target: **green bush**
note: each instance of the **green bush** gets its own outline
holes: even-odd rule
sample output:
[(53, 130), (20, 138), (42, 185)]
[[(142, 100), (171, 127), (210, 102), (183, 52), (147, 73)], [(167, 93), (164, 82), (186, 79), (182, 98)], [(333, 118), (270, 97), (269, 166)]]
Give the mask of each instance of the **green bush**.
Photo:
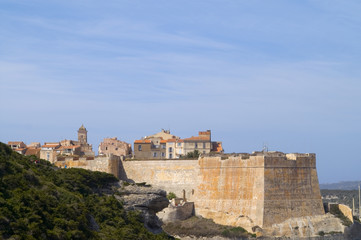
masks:
[(170, 200), (175, 199), (173, 198), (177, 198), (176, 194), (172, 192), (170, 192), (167, 194), (167, 198)]

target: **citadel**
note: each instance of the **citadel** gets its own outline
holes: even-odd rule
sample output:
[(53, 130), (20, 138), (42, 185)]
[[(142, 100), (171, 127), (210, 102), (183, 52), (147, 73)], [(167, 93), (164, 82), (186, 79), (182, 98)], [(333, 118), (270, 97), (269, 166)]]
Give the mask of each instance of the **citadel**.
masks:
[(9, 146), (19, 153), (26, 155), (35, 155), (52, 163), (59, 167), (66, 168), (74, 167), (111, 173), (121, 180), (136, 182), (145, 182), (182, 197), (182, 201), (194, 203), (194, 214), (212, 219), (217, 223), (225, 225), (241, 226), (251, 232), (262, 232), (267, 235), (280, 236), (316, 236), (318, 232), (344, 231), (345, 227), (341, 224), (339, 219), (326, 214), (322, 202), (316, 167), (316, 155), (312, 153), (289, 153), (261, 151), (251, 153), (225, 154), (223, 149), (222, 142), (211, 140), (211, 130), (199, 132), (197, 136), (182, 139), (172, 134), (167, 130), (134, 141), (133, 150), (131, 145), (116, 138), (105, 138), (98, 148), (98, 156), (93, 152), (92, 145), (87, 142), (87, 129), (82, 125), (78, 131), (78, 140), (64, 140), (57, 142), (33, 143), (26, 145), (22, 142), (8, 142)]

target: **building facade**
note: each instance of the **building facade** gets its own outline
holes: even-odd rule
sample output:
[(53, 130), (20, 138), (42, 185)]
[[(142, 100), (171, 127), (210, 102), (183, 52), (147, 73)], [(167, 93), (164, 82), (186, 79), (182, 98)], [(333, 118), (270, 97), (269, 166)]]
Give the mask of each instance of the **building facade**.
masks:
[(105, 155), (112, 154), (118, 156), (127, 156), (132, 154), (131, 144), (119, 140), (115, 137), (111, 138), (104, 138), (103, 142), (100, 143), (98, 149), (99, 156), (100, 155)]
[(181, 158), (192, 152), (196, 150), (201, 154), (206, 154), (212, 152), (223, 152), (222, 142), (211, 142), (211, 130), (204, 131), (200, 131), (196, 137), (193, 136), (189, 138), (182, 139), (174, 135), (170, 134), (169, 130), (162, 130), (162, 131), (153, 135), (145, 137), (142, 139), (134, 141), (134, 159), (147, 159), (151, 160), (156, 159), (174, 159)]

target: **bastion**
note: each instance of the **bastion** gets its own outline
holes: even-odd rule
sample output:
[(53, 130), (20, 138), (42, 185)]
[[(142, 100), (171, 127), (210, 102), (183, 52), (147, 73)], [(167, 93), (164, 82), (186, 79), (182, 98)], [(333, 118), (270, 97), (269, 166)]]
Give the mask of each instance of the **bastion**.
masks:
[(297, 153), (287, 154), (280, 152), (256, 152), (252, 154), (236, 154), (230, 155), (224, 154), (216, 156), (208, 155), (201, 156), (198, 160), (158, 160), (136, 161), (123, 161), (121, 167), (125, 170), (120, 172), (119, 179), (130, 180), (137, 182), (144, 182), (163, 189), (169, 192), (173, 192), (180, 197), (185, 196), (188, 201), (194, 202), (195, 213), (204, 217), (213, 219), (216, 223), (244, 227), (249, 230), (255, 227), (265, 228), (292, 218), (320, 215), (324, 214), (324, 210), (320, 192), (316, 168), (316, 159), (315, 154), (301, 154)]

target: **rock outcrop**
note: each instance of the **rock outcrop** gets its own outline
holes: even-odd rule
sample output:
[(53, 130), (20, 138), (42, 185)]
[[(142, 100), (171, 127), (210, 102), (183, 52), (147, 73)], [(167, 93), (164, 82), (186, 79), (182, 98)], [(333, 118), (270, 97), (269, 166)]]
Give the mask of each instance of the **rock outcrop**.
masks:
[(264, 228), (260, 231), (262, 235), (276, 237), (289, 237), (300, 238), (315, 237), (325, 235), (332, 233), (344, 233), (346, 227), (342, 223), (340, 219), (329, 213), (324, 215), (311, 216), (307, 217), (293, 218), (287, 220), (281, 223), (275, 224), (269, 227)]
[(148, 186), (139, 186), (135, 184), (128, 185), (121, 181), (117, 190), (120, 196), (116, 196), (118, 200), (122, 201), (126, 210), (136, 210), (140, 211), (144, 221), (145, 226), (153, 233), (158, 233), (162, 232), (161, 225), (162, 227), (162, 223), (156, 215), (156, 213), (167, 207), (170, 201), (166, 197), (166, 192), (163, 190), (155, 188)]

